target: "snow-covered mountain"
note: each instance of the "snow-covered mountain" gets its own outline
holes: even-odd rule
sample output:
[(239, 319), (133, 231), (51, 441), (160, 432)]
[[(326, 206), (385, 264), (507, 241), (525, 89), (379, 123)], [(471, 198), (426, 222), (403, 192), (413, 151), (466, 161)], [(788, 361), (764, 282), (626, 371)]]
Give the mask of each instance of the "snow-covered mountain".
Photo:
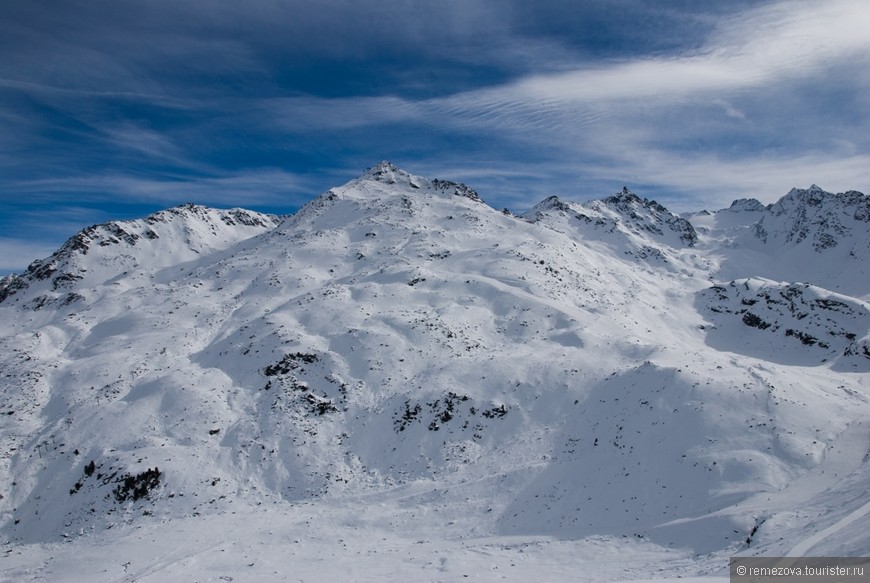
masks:
[(95, 289), (106, 284), (135, 279), (158, 268), (182, 264), (203, 255), (222, 250), (250, 237), (274, 228), (280, 221), (278, 217), (241, 209), (222, 210), (187, 204), (153, 214), (141, 220), (115, 221), (89, 227), (67, 240), (61, 248), (47, 259), (34, 261), (23, 274), (0, 278), (0, 303), (24, 289), (30, 289), (29, 297), (38, 303), (52, 302), (56, 304), (75, 301), (77, 297), (73, 289)]
[[(519, 217), (489, 208), (468, 185), (417, 177), (384, 162), (347, 184), (320, 195), (289, 218), (184, 205), (137, 221), (109, 223), (83, 230), (49, 258), (0, 281), (0, 494), (0, 533), (8, 549), (43, 549), (63, 538), (81, 550), (145, 529), (159, 537), (203, 523), (236, 529), (268, 506), (274, 530), (316, 520), (337, 538), (383, 535), (383, 541), (424, 537), (430, 553), (491, 544), (483, 541), (521, 541), (534, 556), (546, 540), (635, 549), (677, 559), (668, 573), (700, 573), (719, 557), (740, 553), (867, 554), (870, 536), (855, 524), (869, 510), (870, 312), (867, 266), (870, 206), (865, 194), (794, 190), (772, 206), (742, 199), (727, 209), (681, 217), (628, 191), (582, 205), (550, 197)], [(163, 576), (182, 562), (152, 562), (136, 576)], [(377, 554), (375, 547), (356, 542), (359, 553)]]
[(748, 276), (747, 269), (754, 270), (756, 275), (782, 281), (810, 283), (867, 300), (870, 275), (867, 251), (870, 247), (870, 199), (864, 194), (853, 191), (837, 194), (829, 193), (814, 185), (807, 189), (793, 189), (776, 203), (765, 206), (753, 199), (738, 200), (728, 209), (714, 213), (689, 215), (689, 220), (703, 232), (718, 238), (724, 250), (719, 253), (721, 270), (715, 275), (721, 278), (733, 279)]

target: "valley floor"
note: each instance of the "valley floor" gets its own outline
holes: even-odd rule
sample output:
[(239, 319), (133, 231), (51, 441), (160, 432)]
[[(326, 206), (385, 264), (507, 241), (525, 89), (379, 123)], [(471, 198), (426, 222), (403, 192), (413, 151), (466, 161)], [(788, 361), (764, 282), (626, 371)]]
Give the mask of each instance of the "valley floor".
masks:
[[(646, 542), (619, 537), (591, 537), (577, 542), (546, 537), (488, 536), (475, 534), (458, 524), (432, 526), (425, 520), (416, 520), (407, 510), (383, 505), (336, 508), (322, 504), (250, 509), (236, 513), (137, 523), (89, 535), (71, 537), (67, 543), (16, 546), (4, 549), (0, 581), (162, 582), (297, 581), (309, 582), (416, 581), (522, 581), (555, 582), (672, 580), (723, 583), (727, 578), (728, 555), (695, 557), (688, 551), (667, 549)], [(378, 512), (385, 524), (366, 524)], [(388, 527), (390, 520), (403, 522), (398, 529)]]

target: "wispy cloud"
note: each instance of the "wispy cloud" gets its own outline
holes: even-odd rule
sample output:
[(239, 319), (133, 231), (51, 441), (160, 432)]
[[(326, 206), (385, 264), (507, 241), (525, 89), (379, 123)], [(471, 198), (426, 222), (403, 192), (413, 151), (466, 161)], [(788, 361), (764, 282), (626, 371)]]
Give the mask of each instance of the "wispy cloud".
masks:
[[(581, 62), (572, 70), (527, 75), (506, 83), (437, 98), (418, 100), (394, 97), (286, 100), (272, 104), (286, 111), (278, 118), (292, 131), (335, 130), (402, 122), (414, 123), (441, 130), (502, 136), (544, 150), (564, 167), (573, 165), (576, 175), (630, 177), (684, 193), (707, 192), (710, 196), (740, 190), (780, 192), (802, 177), (863, 186), (869, 183), (859, 156), (841, 158), (827, 147), (815, 152), (799, 141), (811, 137), (819, 149), (819, 142), (841, 140), (836, 124), (805, 91), (808, 86), (823, 85), (847, 73), (853, 83), (870, 85), (870, 13), (862, 1), (840, 0), (823, 3), (795, 1), (762, 6), (721, 22), (704, 44), (686, 53), (591, 64)], [(866, 117), (849, 123), (866, 124)], [(788, 119), (789, 110), (800, 116)]]
[(687, 197), (720, 200), (735, 191), (753, 192), (763, 197), (776, 196), (789, 186), (827, 180), (830, 188), (865, 188), (870, 182), (867, 159), (828, 144), (855, 144), (839, 132), (848, 130), (857, 141), (870, 130), (868, 117), (825, 110), (828, 105), (815, 102), (813, 86), (835, 85), (845, 73), (858, 88), (870, 86), (870, 14), (863, 2), (845, 1), (828, 3), (786, 2), (752, 11), (724, 23), (705, 46), (691, 54), (633, 60), (526, 77), (501, 86), (468, 92), (428, 103), (433, 118), (445, 117), (468, 130), (500, 131), (539, 145), (583, 177), (596, 178), (625, 176)]
[[(642, 59), (562, 73), (531, 76), (502, 89), (509, 101), (544, 103), (600, 102), (604, 100), (681, 99), (692, 94), (744, 90), (796, 79), (812, 78), (838, 62), (855, 59), (865, 62), (870, 56), (870, 41), (866, 33), (870, 24), (870, 14), (865, 3), (851, 0), (821, 3), (785, 2), (746, 13), (725, 23), (701, 50), (685, 56)], [(870, 73), (864, 73), (865, 79), (870, 79)]]
[(144, 155), (158, 159), (169, 160), (175, 162), (184, 161), (189, 165), (188, 154), (166, 135), (153, 130), (136, 125), (130, 122), (126, 122), (119, 125), (111, 126), (102, 129), (105, 138), (114, 148), (126, 149), (138, 155)]
[(255, 207), (264, 206), (294, 208), (310, 199), (309, 179), (278, 169), (261, 169), (217, 176), (184, 176), (180, 175), (140, 176), (116, 173), (98, 174), (83, 176), (62, 176), (55, 178), (2, 183), (3, 190), (38, 196), (43, 203), (82, 202), (96, 202), (108, 196), (119, 197), (129, 203), (142, 204), (178, 204), (182, 202), (201, 202), (213, 205), (234, 205), (245, 204)]

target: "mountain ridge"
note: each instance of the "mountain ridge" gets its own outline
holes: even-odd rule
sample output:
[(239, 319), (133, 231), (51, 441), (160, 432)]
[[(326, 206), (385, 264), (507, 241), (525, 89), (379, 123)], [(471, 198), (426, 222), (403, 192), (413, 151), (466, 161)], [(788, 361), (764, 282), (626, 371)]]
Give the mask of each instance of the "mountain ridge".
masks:
[[(139, 266), (132, 256), (132, 262), (123, 260), (123, 253), (110, 253), (105, 249), (118, 246), (143, 247), (146, 241), (157, 247), (151, 254), (151, 265), (172, 264), (166, 261), (168, 255), (176, 262), (189, 260), (203, 252), (218, 250), (250, 236), (275, 227), (280, 221), (279, 217), (236, 208), (227, 210), (215, 209), (189, 203), (151, 214), (141, 219), (122, 221), (111, 221), (86, 227), (71, 237), (50, 257), (32, 262), (22, 275), (12, 274), (0, 279), (0, 302), (39, 282), (50, 280), (52, 291), (68, 288), (74, 281), (91, 278), (86, 274), (98, 267), (104, 267), (103, 281), (119, 274), (124, 267), (133, 270)], [(119, 264), (114, 267), (105, 264), (98, 266), (85, 259), (89, 252), (93, 255), (106, 256)], [(183, 236), (183, 244), (175, 240), (167, 247), (161, 247), (161, 233), (175, 239)], [(172, 229), (180, 232), (169, 233)]]

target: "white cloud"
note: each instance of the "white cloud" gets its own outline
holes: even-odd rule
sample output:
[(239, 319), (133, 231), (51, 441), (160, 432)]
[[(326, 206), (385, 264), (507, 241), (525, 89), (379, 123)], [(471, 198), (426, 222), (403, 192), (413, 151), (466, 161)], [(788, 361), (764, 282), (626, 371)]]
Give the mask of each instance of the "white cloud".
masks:
[(791, 70), (802, 74), (814, 68), (823, 68), (833, 59), (849, 58), (859, 53), (866, 58), (870, 44), (867, 33), (870, 22), (870, 13), (864, 0), (831, 0), (824, 2), (808, 0), (788, 0), (771, 4), (731, 18), (722, 24), (710, 40), (711, 45), (723, 56), (737, 59), (760, 70), (769, 71)]
[[(741, 90), (779, 82), (794, 77), (802, 78), (811, 77), (838, 63), (870, 62), (870, 11), (864, 1), (840, 0), (827, 2), (785, 2), (745, 13), (723, 24), (707, 45), (695, 54), (685, 56), (650, 58), (561, 73), (532, 76), (495, 91), (504, 93), (506, 102), (547, 103), (598, 102), (611, 99), (628, 100), (664, 98), (677, 99), (697, 93)], [(864, 71), (865, 78), (870, 78), (870, 72)]]
[(712, 104), (716, 105), (722, 108), (725, 113), (730, 117), (735, 119), (746, 120), (746, 114), (742, 111), (738, 109), (731, 103), (727, 101), (720, 99), (713, 99)]
[[(827, 71), (838, 66), (845, 66), (870, 84), (870, 11), (863, 1), (841, 0), (823, 3), (809, 2), (786, 2), (746, 13), (725, 23), (704, 48), (690, 55), (650, 58), (585, 67), (581, 66), (569, 71), (528, 76), (506, 85), (463, 93), (429, 103), (429, 109), (440, 115), (454, 116), (468, 123), (492, 124), (501, 127), (521, 127), (543, 125), (545, 129), (560, 125), (546, 122), (570, 111), (575, 124), (609, 115), (616, 117), (656, 107), (678, 107), (691, 100), (704, 96), (721, 105), (729, 94), (744, 94), (748, 91), (775, 91), (780, 84), (799, 79), (823, 78)], [(725, 111), (738, 119), (746, 116), (730, 105)]]

